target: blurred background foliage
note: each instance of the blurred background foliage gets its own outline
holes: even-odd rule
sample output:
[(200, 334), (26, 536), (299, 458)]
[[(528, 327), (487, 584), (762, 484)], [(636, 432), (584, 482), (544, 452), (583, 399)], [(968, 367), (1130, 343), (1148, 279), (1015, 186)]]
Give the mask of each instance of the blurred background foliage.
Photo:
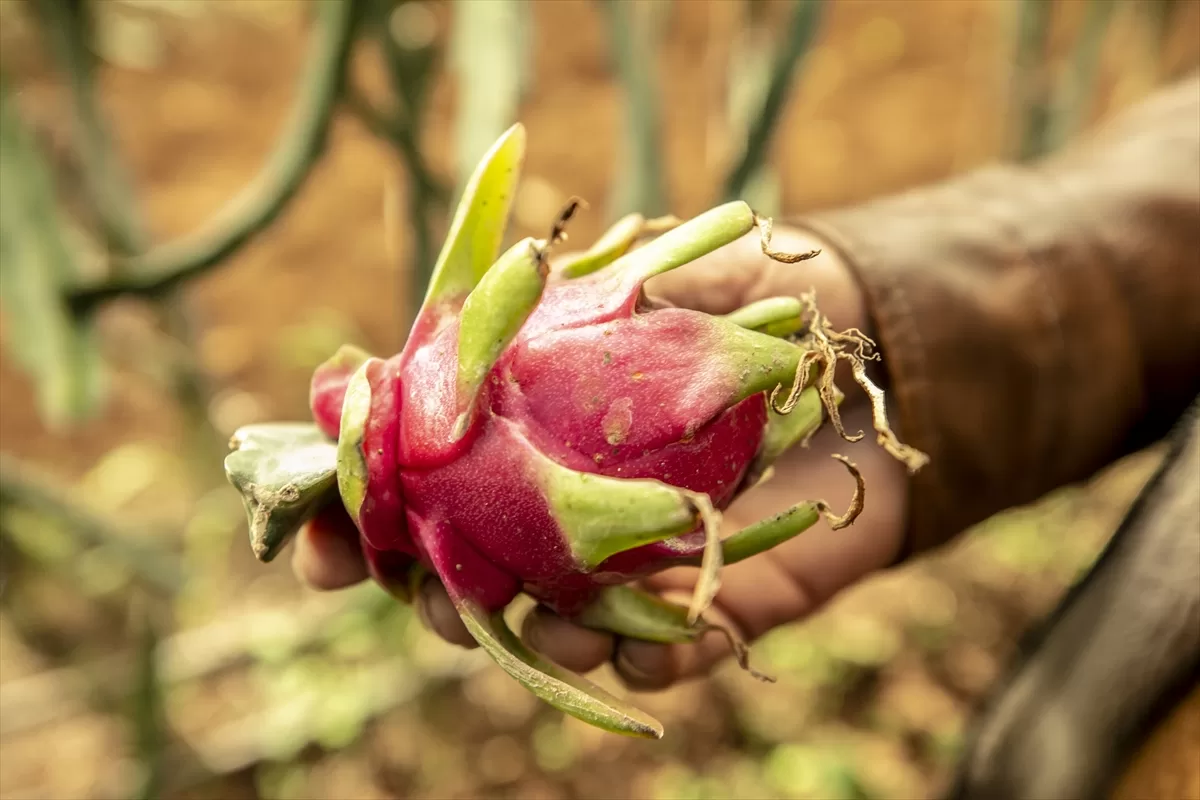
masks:
[(999, 672), (1016, 636), (1086, 569), (1156, 460), (1154, 451), (1130, 459), (1092, 482), (984, 523), (958, 545), (848, 591), (810, 621), (780, 630), (756, 645), (756, 658), (779, 682), (763, 686), (734, 669), (640, 700), (670, 731), (661, 743), (619, 740), (545, 709), (481, 655), (446, 647), (372, 585), (326, 597), (301, 590), (285, 562), (258, 565), (247, 546), (242, 508), (220, 471), (228, 434), (249, 421), (306, 417), (308, 373), (344, 341), (386, 353), (400, 348), (461, 181), (496, 135), (519, 118), (531, 140), (512, 236), (539, 235), (570, 194), (591, 202), (571, 233), (586, 242), (623, 211), (691, 215), (726, 198), (743, 197), (769, 215), (849, 203), (952, 175), (996, 158), (1032, 159), (1200, 61), (1200, 3), (1190, 0), (708, 0), (364, 0), (356, 3), (267, 0), (0, 0), (0, 777), (0, 797), (525, 798), (914, 798), (934, 791), (954, 763), (967, 713)]

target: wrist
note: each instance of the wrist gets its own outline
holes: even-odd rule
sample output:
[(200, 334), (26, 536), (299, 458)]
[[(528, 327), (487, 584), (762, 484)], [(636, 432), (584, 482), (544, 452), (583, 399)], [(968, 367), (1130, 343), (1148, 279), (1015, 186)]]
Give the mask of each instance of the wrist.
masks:
[(798, 296), (810, 292), (814, 293), (817, 307), (837, 331), (856, 327), (869, 335), (870, 324), (864, 295), (846, 259), (830, 240), (811, 230), (793, 224), (777, 223), (773, 229), (770, 245), (773, 250), (789, 253), (800, 253), (815, 250), (820, 252), (813, 258), (794, 264), (782, 263), (763, 253), (760, 233), (757, 229), (736, 244), (744, 250), (739, 255), (746, 261), (751, 261), (761, 277), (750, 290), (744, 302), (750, 302), (772, 296)]
[(868, 377), (885, 390), (889, 381), (885, 362), (886, 358), (878, 332), (878, 327), (869, 305), (866, 291), (861, 282), (851, 259), (833, 235), (825, 233), (801, 220), (792, 220), (778, 229), (789, 238), (783, 240), (773, 235), (772, 244), (778, 248), (806, 247), (820, 251), (817, 276), (825, 290), (817, 289), (816, 299), (818, 310), (827, 317), (835, 330), (842, 331), (855, 328), (875, 343), (879, 358), (866, 363)]

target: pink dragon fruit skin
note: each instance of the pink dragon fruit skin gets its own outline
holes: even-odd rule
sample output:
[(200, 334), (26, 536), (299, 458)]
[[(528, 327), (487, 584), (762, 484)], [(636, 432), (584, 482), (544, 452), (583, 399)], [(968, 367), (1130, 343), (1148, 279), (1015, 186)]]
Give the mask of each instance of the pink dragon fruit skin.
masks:
[(310, 410), (316, 423), (322, 432), (331, 439), (337, 439), (339, 434), (342, 411), (346, 388), (351, 376), (369, 356), (366, 352), (350, 345), (343, 345), (334, 356), (322, 364), (313, 374), (310, 387)]
[[(831, 367), (848, 357), (876, 407), (880, 442), (915, 470), (924, 457), (897, 442), (883, 420), (881, 395), (861, 372), (862, 339), (838, 333), (836, 347), (817, 314), (804, 335), (800, 300), (774, 297), (724, 317), (650, 304), (642, 290), (648, 278), (693, 260), (762, 226), (763, 253), (792, 264), (816, 253), (791, 256), (768, 250), (770, 227), (741, 202), (729, 203), (676, 226), (638, 250), (628, 251), (642, 221), (627, 217), (586, 252), (551, 271), (547, 254), (562, 232), (558, 224), (546, 242), (525, 239), (499, 254), (525, 143), (520, 125), (509, 130), (485, 156), (468, 185), (404, 350), (384, 360), (347, 345), (313, 373), (309, 395), (314, 432), (292, 423), (251, 426), (235, 435), (225, 471), (246, 502), (255, 554), (269, 561), (301, 523), (358, 532), (371, 577), (401, 599), (412, 600), (416, 583), (429, 573), (443, 584), (472, 635), (508, 674), (555, 707), (609, 731), (660, 738), (661, 725), (593, 684), (530, 652), (507, 628), (502, 613), (520, 593), (589, 627), (660, 642), (694, 641), (710, 629), (723, 631), (746, 669), (744, 644), (701, 616), (717, 591), (720, 565), (746, 558), (799, 534), (826, 514), (835, 528), (848, 525), (861, 507), (862, 479), (847, 461), (860, 489), (848, 514), (835, 518), (821, 501), (806, 502), (722, 540), (718, 533), (719, 513), (768, 472), (772, 461), (819, 426), (825, 409), (840, 432)], [(692, 607), (683, 609), (626, 586), (639, 577), (685, 563), (702, 567)], [(787, 402), (777, 408), (774, 392), (791, 385)], [(333, 475), (340, 504), (326, 498)]]
[[(456, 579), (471, 583), (463, 588), (492, 612), (506, 606), (523, 590), (565, 615), (579, 611), (601, 586), (622, 583), (697, 555), (705, 547), (703, 535), (681, 535), (615, 554), (590, 572), (581, 572), (538, 485), (530, 478), (527, 454), (533, 449), (574, 470), (621, 478), (652, 478), (708, 496), (719, 510), (733, 501), (760, 446), (767, 421), (767, 401), (761, 392), (729, 405), (743, 384), (719, 349), (724, 342), (705, 314), (681, 309), (653, 309), (641, 300), (641, 285), (625, 284), (622, 302), (613, 302), (613, 279), (603, 275), (548, 284), (540, 304), (490, 372), (478, 402), (490, 412), (478, 415), (464, 437), (452, 443), (449, 435), (457, 413), (454, 401), (458, 325), (450, 323), (423, 340), (413, 337), (403, 353), (386, 361), (364, 358), (373, 392), (365, 445), (369, 478), (358, 520), (365, 546), (419, 556), (431, 572), (441, 573), (430, 560), (448, 552), (476, 566), (454, 570)], [(327, 431), (350, 378), (346, 355), (341, 353), (314, 373), (311, 396), (314, 419)], [(431, 541), (453, 537), (453, 544)]]

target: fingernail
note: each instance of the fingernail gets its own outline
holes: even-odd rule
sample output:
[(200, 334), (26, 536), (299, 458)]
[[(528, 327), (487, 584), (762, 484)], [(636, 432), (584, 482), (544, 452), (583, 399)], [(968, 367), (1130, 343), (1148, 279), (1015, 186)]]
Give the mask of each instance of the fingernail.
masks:
[(636, 688), (656, 688), (661, 685), (668, 670), (668, 661), (669, 655), (664, 645), (626, 640), (620, 644), (615, 662), (616, 669), (625, 677), (626, 681)]
[(526, 616), (522, 625), (522, 636), (527, 646), (536, 651), (541, 649), (541, 626), (538, 621), (538, 611), (535, 607)]
[(428, 632), (436, 632), (429, 614), (428, 608), (430, 600), (430, 594), (432, 587), (432, 580), (427, 577), (422, 581), (418, 591), (414, 599), (414, 603), (419, 621)]

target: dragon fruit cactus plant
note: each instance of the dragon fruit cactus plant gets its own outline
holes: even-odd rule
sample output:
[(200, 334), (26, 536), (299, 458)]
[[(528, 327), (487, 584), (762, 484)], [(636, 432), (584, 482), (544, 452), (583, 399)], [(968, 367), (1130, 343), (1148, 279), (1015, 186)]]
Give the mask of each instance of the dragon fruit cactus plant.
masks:
[[(722, 540), (718, 530), (721, 511), (750, 486), (769, 477), (771, 463), (829, 419), (848, 440), (838, 421), (834, 366), (844, 358), (872, 397), (880, 443), (915, 469), (924, 457), (900, 444), (887, 426), (881, 395), (864, 373), (870, 342), (856, 332), (834, 332), (808, 298), (772, 298), (722, 317), (649, 303), (643, 283), (760, 228), (764, 253), (793, 264), (816, 254), (780, 254), (770, 248), (770, 225), (741, 201), (724, 204), (689, 221), (624, 218), (590, 249), (550, 264), (548, 256), (578, 204), (568, 206), (545, 240), (523, 239), (500, 253), (525, 147), (524, 129), (517, 124), (488, 151), (467, 185), (406, 345), (399, 354), (382, 359), (346, 345), (315, 371), (309, 391), (314, 422), (249, 425), (234, 434), (225, 470), (245, 499), (253, 551), (262, 562), (272, 560), (303, 524), (355, 526), (373, 578), (403, 601), (411, 601), (420, 581), (434, 576), (443, 583), (471, 634), (505, 671), (554, 707), (610, 731), (661, 738), (661, 724), (580, 676), (559, 668), (526, 647), (507, 626), (502, 613), (521, 593), (585, 626), (651, 641), (687, 643), (716, 627), (704, 615), (719, 586), (719, 568), (771, 548), (812, 526), (824, 513), (835, 528), (849, 525), (862, 506), (862, 481), (849, 461), (859, 489), (850, 510), (838, 517), (821, 501), (805, 502)], [(691, 607), (676, 606), (629, 586), (638, 578), (680, 564), (701, 568)], [(746, 669), (745, 646), (723, 628)]]

